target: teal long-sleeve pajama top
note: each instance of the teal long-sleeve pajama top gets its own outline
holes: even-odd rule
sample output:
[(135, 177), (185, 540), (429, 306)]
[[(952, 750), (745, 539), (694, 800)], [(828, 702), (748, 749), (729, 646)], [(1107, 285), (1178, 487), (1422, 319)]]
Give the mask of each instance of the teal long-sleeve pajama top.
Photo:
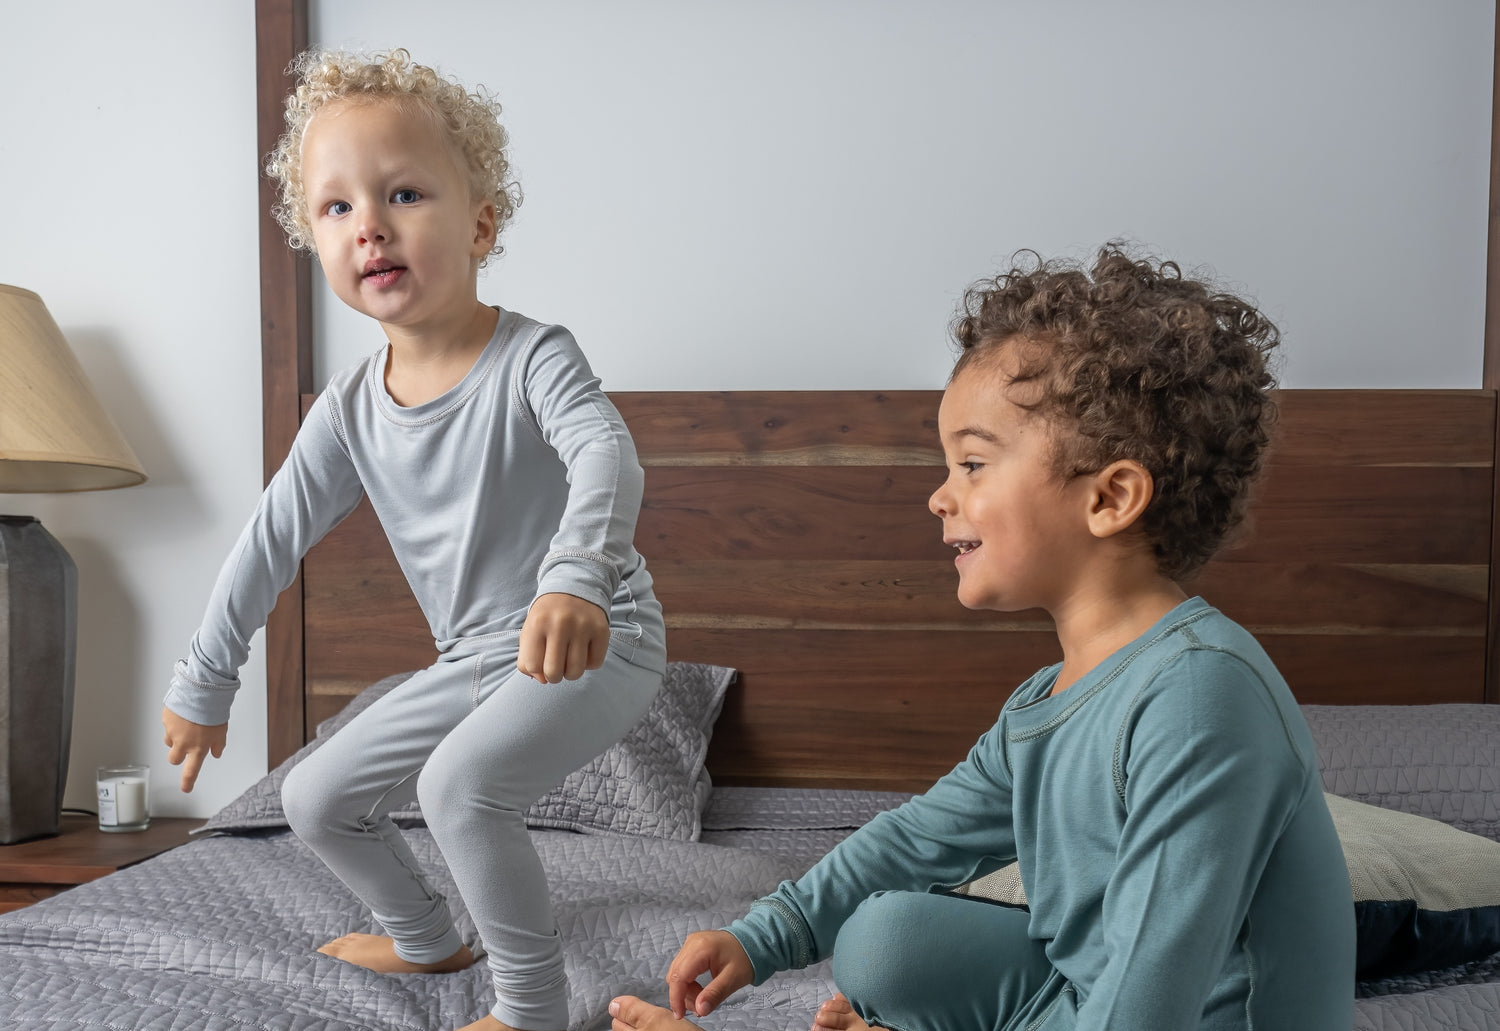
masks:
[[(866, 898), (883, 891), (941, 892), (1018, 859), (1030, 907), (1026, 935), (1055, 971), (1045, 990), (1056, 999), (1031, 999), (1023, 1026), (1078, 1029), (1330, 1031), (1351, 1026), (1355, 943), (1353, 909), (1346, 865), (1325, 803), (1312, 737), (1286, 684), (1252, 635), (1197, 597), (1181, 604), (1143, 635), (1063, 692), (1051, 694), (1060, 666), (1041, 670), (1018, 689), (966, 759), (928, 791), (857, 830), (797, 882), (787, 881), (728, 928), (746, 949), (759, 984), (777, 970), (800, 967), (830, 955), (842, 925)], [(1003, 976), (1007, 955), (975, 957), (971, 969)], [(921, 1011), (922, 982), (896, 987), (917, 997), (906, 1009)]]

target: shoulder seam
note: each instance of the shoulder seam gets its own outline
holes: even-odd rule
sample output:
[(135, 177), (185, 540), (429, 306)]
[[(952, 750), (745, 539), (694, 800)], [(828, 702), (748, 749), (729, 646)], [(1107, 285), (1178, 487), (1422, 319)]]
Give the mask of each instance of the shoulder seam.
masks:
[(1162, 658), (1131, 699), (1122, 715), (1111, 760), (1111, 771), (1115, 790), (1121, 804), (1125, 803), (1125, 778), (1122, 757), (1126, 728), (1138, 706), (1142, 696), (1155, 681), (1166, 666), (1187, 654), (1197, 652), (1213, 653), (1229, 657), (1245, 670), (1266, 696), (1276, 714), (1283, 733), (1283, 739), (1302, 768), (1305, 777), (1310, 772), (1297, 749), (1291, 730), (1281, 709), (1269, 697), (1270, 688), (1258, 670), (1241, 655), (1228, 648), (1206, 644), (1189, 630), (1185, 634), (1194, 643), (1176, 649)]
[[(526, 370), (522, 367), (520, 374), (512, 377), (510, 402), (513, 410), (521, 421), (541, 443), (548, 444), (537, 418), (525, 398), (526, 384)], [(537, 324), (521, 349), (519, 357), (523, 363), (537, 351), (546, 331), (555, 327), (542, 324)]]

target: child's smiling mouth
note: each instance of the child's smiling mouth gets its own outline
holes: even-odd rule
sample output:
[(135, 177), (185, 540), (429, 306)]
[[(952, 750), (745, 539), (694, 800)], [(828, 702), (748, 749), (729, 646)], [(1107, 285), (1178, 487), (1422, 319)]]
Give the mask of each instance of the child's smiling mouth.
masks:
[(976, 540), (952, 540), (946, 542), (958, 551), (960, 557), (968, 554), (981, 546), (981, 542)]

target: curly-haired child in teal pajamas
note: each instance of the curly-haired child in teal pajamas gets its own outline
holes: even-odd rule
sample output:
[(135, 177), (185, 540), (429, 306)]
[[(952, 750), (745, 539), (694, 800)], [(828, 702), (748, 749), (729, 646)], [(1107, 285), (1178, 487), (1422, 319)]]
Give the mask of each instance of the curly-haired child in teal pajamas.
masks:
[[(1089, 270), (1066, 262), (1030, 262), (968, 292), (955, 334), (963, 349), (940, 407), (939, 428), (950, 472), (929, 503), (957, 555), (959, 601), (972, 609), (1043, 609), (1054, 619), (1064, 659), (1023, 683), (966, 759), (925, 793), (857, 830), (797, 882), (786, 882), (726, 929), (689, 935), (667, 973), (671, 1011), (625, 996), (611, 1004), (615, 1031), (664, 1031), (688, 1014), (707, 1015), (740, 987), (832, 955), (837, 995), (817, 1012), (814, 1029), (862, 1031), (867, 1024), (905, 1031), (1049, 1031), (1110, 1028), (1125, 1031), (1329, 1031), (1352, 1024), (1355, 920), (1345, 864), (1324, 800), (1312, 739), (1286, 683), (1248, 631), (1178, 585), (1202, 566), (1241, 519), (1268, 440), (1275, 327), (1247, 303), (1161, 264), (1107, 245)], [(1018, 859), (1030, 912), (944, 892)]]

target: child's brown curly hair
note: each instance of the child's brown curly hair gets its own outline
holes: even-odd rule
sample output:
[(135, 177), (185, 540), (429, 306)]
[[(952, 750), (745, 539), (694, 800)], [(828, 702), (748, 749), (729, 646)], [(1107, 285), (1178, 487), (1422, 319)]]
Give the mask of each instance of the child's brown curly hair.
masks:
[(952, 333), (962, 349), (949, 382), (971, 366), (990, 366), (1006, 351), (1020, 364), (1014, 381), (1031, 383), (1038, 395), (1024, 406), (1054, 424), (1056, 472), (1063, 478), (1095, 472), (1120, 459), (1136, 460), (1153, 476), (1154, 493), (1141, 522), (1162, 574), (1176, 581), (1189, 577), (1207, 561), (1246, 513), (1250, 485), (1261, 469), (1275, 415), (1271, 353), (1281, 340), (1276, 326), (1252, 305), (1204, 280), (1185, 278), (1175, 262), (1133, 258), (1118, 241), (1102, 247), (1089, 270), (1073, 260), (1043, 260), (1033, 252), (1022, 252), (1012, 270), (972, 286), (965, 294)]
[(302, 179), (301, 154), (303, 137), (310, 120), (324, 106), (347, 99), (386, 100), (415, 107), (434, 116), (446, 132), (466, 174), (473, 198), (491, 200), (495, 203), (496, 243), (483, 262), (504, 252), (498, 239), (522, 199), (507, 156), (508, 134), (499, 121), (500, 104), (482, 90), (471, 92), (431, 68), (414, 62), (403, 48), (384, 53), (369, 55), (339, 51), (310, 50), (299, 55), (292, 65), (297, 78), (296, 90), (287, 96), (285, 111), (286, 130), (267, 162), (266, 173), (280, 185), (280, 200), (272, 211), (293, 248), (315, 252)]

